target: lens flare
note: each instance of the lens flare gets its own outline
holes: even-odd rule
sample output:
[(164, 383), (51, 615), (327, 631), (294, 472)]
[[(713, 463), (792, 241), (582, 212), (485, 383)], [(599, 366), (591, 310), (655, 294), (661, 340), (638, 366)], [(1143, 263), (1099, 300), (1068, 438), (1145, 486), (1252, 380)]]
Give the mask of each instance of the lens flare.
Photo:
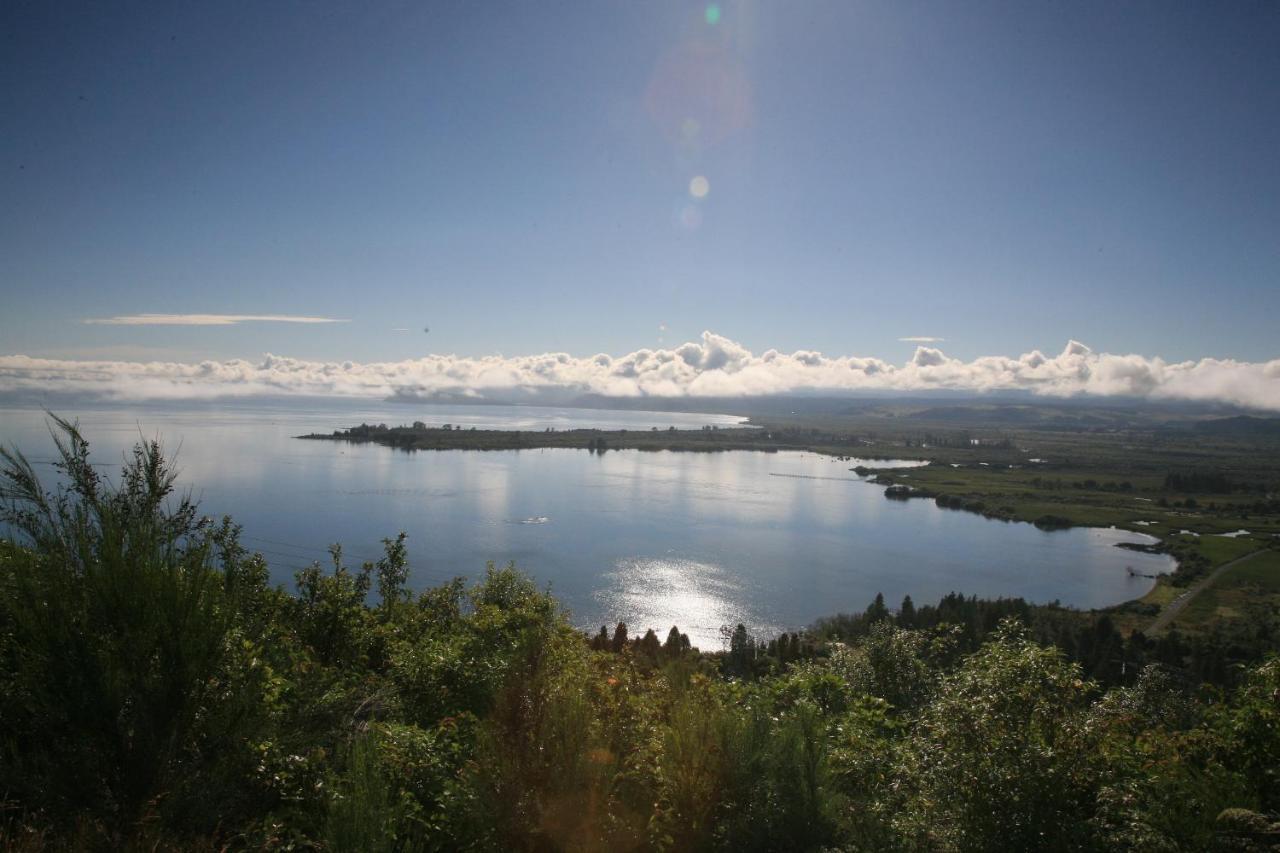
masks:
[(699, 175), (690, 180), (689, 191), (690, 195), (697, 199), (705, 198), (709, 192), (709, 181), (705, 176)]
[(745, 68), (726, 44), (708, 39), (681, 42), (659, 59), (645, 91), (644, 104), (646, 111), (669, 142), (679, 151), (687, 154), (707, 150), (732, 137), (750, 124), (753, 112), (753, 95)]
[(706, 7), (705, 14), (705, 19), (708, 24), (713, 26), (719, 22), (721, 15), (721, 10), (719, 4), (711, 4)]

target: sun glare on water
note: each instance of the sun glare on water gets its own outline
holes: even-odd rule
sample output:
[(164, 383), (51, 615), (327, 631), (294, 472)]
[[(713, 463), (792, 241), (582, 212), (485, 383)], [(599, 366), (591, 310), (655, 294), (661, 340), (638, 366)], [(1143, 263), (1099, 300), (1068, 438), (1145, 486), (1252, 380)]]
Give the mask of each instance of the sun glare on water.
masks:
[[(721, 649), (721, 627), (731, 627), (747, 619), (747, 591), (730, 579), (725, 569), (717, 565), (679, 558), (637, 558), (618, 560), (613, 571), (603, 577), (607, 585), (593, 594), (604, 613), (628, 613), (628, 632), (637, 637), (652, 627), (662, 640), (674, 625), (689, 636), (691, 643), (705, 651)], [(781, 628), (751, 624), (752, 628), (765, 636), (776, 634)], [(606, 626), (612, 632), (613, 624)]]

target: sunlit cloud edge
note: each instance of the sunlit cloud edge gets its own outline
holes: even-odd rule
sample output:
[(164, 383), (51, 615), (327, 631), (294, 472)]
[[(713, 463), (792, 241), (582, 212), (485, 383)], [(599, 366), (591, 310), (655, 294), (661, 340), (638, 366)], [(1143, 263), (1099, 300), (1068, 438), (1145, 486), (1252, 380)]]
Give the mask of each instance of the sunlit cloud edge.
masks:
[(316, 361), (269, 355), (258, 361), (239, 359), (193, 363), (47, 359), (20, 355), (0, 356), (0, 394), (67, 393), (120, 401), (284, 395), (419, 399), (449, 396), (477, 399), (569, 399), (578, 394), (620, 398), (747, 397), (803, 393), (994, 392), (1015, 391), (1055, 398), (1085, 396), (1209, 402), (1280, 411), (1280, 358), (1262, 363), (1212, 358), (1176, 362), (1135, 354), (1099, 353), (1074, 340), (1055, 356), (1035, 350), (1016, 356), (990, 355), (964, 362), (935, 347), (917, 346), (911, 358), (900, 365), (876, 357), (832, 356), (805, 350), (785, 353), (772, 349), (757, 354), (727, 337), (705, 331), (699, 340), (667, 348), (641, 349), (617, 357), (602, 353), (582, 358), (564, 353), (470, 357), (442, 354), (392, 362)]

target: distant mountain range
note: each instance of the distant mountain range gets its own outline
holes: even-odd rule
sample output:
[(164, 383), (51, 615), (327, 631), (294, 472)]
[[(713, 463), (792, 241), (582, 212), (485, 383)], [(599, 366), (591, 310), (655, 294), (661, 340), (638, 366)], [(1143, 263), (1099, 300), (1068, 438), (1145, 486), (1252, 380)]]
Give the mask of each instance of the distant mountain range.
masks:
[(1280, 437), (1280, 417), (1261, 417), (1246, 415), (1239, 415), (1202, 421), (1195, 424), (1193, 428), (1196, 432), (1223, 437)]

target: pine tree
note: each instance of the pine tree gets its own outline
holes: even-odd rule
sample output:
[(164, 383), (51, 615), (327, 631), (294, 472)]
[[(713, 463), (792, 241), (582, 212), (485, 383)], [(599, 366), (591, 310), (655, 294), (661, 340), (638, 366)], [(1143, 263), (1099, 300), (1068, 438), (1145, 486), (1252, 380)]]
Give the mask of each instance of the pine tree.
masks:
[(651, 627), (646, 632), (640, 642), (640, 651), (651, 660), (656, 661), (661, 653), (661, 645), (655, 633)]
[(663, 655), (669, 659), (675, 659), (679, 657), (687, 646), (687, 638), (684, 638), (684, 642), (682, 645), (682, 636), (676, 626), (672, 626), (669, 632), (666, 640), (662, 647)]
[(902, 602), (898, 616), (897, 622), (900, 627), (909, 628), (915, 627), (916, 612), (915, 607), (910, 595), (906, 595)]

